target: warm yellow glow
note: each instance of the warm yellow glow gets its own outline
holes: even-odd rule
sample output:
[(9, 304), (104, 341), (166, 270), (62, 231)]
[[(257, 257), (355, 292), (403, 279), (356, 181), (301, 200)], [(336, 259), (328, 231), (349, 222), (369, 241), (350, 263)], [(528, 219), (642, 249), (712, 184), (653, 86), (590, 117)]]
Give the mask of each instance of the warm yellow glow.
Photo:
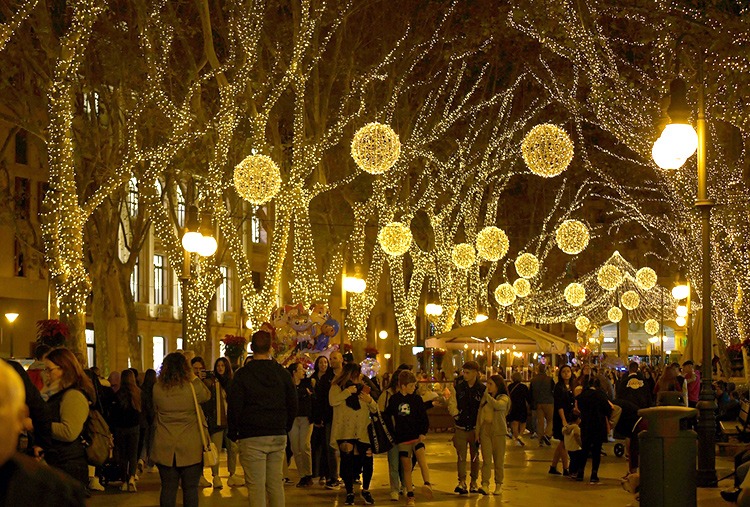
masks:
[(248, 318), (246, 322), (245, 323), (246, 328), (248, 329), (252, 329), (252, 325), (253, 323), (252, 319)]
[(343, 289), (347, 292), (358, 294), (364, 292), (366, 288), (366, 284), (365, 280), (356, 276), (345, 276), (343, 283)]
[(653, 336), (648, 339), (648, 340), (651, 344), (655, 344), (659, 342), (659, 337), (655, 336)]
[(639, 306), (640, 302), (640, 297), (636, 291), (630, 290), (622, 294), (620, 299), (622, 306), (628, 310), (634, 310)]
[(618, 307), (611, 307), (608, 312), (608, 316), (609, 320), (613, 323), (617, 323), (622, 319), (623, 315), (623, 314), (622, 310)]
[(686, 158), (680, 157), (671, 152), (667, 143), (664, 139), (660, 138), (654, 142), (652, 149), (652, 158), (658, 167), (664, 170), (675, 170), (680, 168), (686, 162)]
[(9, 313), (5, 313), (5, 316), (6, 318), (11, 324), (15, 322), (19, 315), (18, 313), (10, 312)]
[(503, 283), (496, 288), (494, 294), (496, 301), (502, 306), (509, 306), (513, 304), (516, 298), (516, 294), (513, 286), (508, 283)]
[(384, 173), (393, 167), (397, 161), (400, 154), (401, 144), (398, 136), (389, 126), (374, 122), (361, 127), (354, 135), (351, 146), (351, 154), (358, 167), (364, 171), (376, 175)]
[(391, 356), (391, 354), (390, 353), (385, 353), (383, 356), (386, 360), (390, 360)]
[(644, 323), (644, 327), (645, 331), (649, 334), (654, 335), (659, 332), (660, 327), (658, 321), (657, 321), (653, 319), (649, 319)]
[(517, 296), (522, 298), (528, 296), (531, 291), (531, 284), (527, 279), (523, 278), (518, 278), (513, 283), (513, 288)]
[(527, 166), (534, 174), (548, 178), (556, 176), (566, 170), (573, 158), (574, 145), (567, 133), (558, 126), (550, 124), (542, 124), (534, 127), (524, 138), (521, 146), (523, 158)]
[(443, 311), (442, 305), (434, 303), (429, 303), (425, 305), (425, 315), (436, 317), (442, 315)]
[(524, 253), (519, 255), (515, 262), (515, 267), (518, 274), (524, 278), (532, 278), (538, 274), (540, 265), (538, 258), (534, 255), (530, 253)]
[(489, 317), (487, 315), (480, 313), (476, 315), (475, 320), (477, 323), (486, 321)]
[(386, 254), (396, 257), (401, 256), (409, 250), (412, 242), (412, 233), (408, 226), (400, 222), (391, 222), (384, 226), (378, 234), (378, 241), (381, 247)]
[(506, 255), (509, 248), (509, 241), (505, 232), (497, 227), (493, 226), (484, 227), (477, 235), (476, 240), (476, 246), (477, 252), (482, 258), (492, 262), (497, 261)]
[(620, 269), (613, 265), (609, 264), (606, 264), (600, 268), (597, 275), (598, 282), (601, 287), (607, 290), (612, 291), (616, 289), (623, 281), (623, 275)]
[(464, 344), (463, 348), (466, 350), (469, 348), (468, 344)]
[(675, 322), (679, 327), (683, 327), (685, 326), (687, 322), (686, 318), (682, 316), (678, 316), (677, 318), (676, 316)]
[(565, 300), (571, 305), (576, 307), (581, 305), (585, 300), (586, 296), (586, 292), (584, 287), (582, 284), (573, 282), (575, 283), (571, 283), (565, 288), (564, 293)]
[(255, 205), (261, 205), (273, 199), (280, 190), (282, 180), (279, 168), (270, 157), (263, 155), (250, 155), (234, 168), (233, 180), (236, 191), (242, 198)]
[(682, 317), (687, 317), (688, 313), (688, 309), (687, 306), (683, 305), (678, 305), (675, 310), (677, 316)]
[(378, 334), (379, 338), (382, 340), (384, 340), (388, 338), (388, 332), (385, 330), (381, 330)]
[(187, 252), (194, 253), (198, 252), (201, 246), (203, 241), (203, 237), (200, 232), (192, 231), (188, 231), (183, 235), (182, 240), (182, 246)]
[(685, 299), (689, 296), (690, 290), (688, 285), (684, 284), (676, 285), (672, 290), (672, 295), (674, 299), (679, 300)]
[(644, 267), (639, 269), (636, 273), (635, 278), (636, 285), (642, 290), (649, 290), (654, 287), (657, 281), (657, 276), (656, 272), (652, 269), (648, 267)]
[(696, 132), (692, 125), (681, 123), (671, 123), (665, 127), (660, 137), (666, 149), (673, 157), (678, 158), (686, 159), (690, 157), (696, 152), (698, 145), (698, 137)]
[(556, 232), (556, 242), (559, 248), (564, 252), (571, 255), (577, 254), (583, 251), (588, 245), (590, 237), (589, 230), (585, 224), (577, 220), (565, 220), (558, 228)]
[(589, 319), (585, 316), (580, 316), (575, 320), (575, 325), (578, 330), (582, 332), (585, 332), (589, 328), (591, 323)]
[(207, 257), (212, 256), (217, 251), (218, 245), (216, 239), (211, 236), (203, 236), (197, 252), (200, 256)]
[(461, 269), (467, 269), (473, 265), (476, 259), (475, 249), (473, 245), (466, 243), (461, 243), (454, 246), (452, 249), (451, 257), (454, 264)]

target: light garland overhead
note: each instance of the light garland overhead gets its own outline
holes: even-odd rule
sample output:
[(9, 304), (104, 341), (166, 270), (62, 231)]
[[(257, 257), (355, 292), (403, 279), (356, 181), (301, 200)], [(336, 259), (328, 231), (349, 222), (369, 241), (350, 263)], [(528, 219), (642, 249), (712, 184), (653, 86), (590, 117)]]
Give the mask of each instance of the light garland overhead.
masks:
[(644, 328), (647, 333), (652, 335), (656, 335), (659, 331), (660, 327), (659, 322), (654, 319), (648, 319), (644, 324)]
[(506, 307), (511, 305), (515, 302), (516, 298), (516, 293), (512, 285), (506, 282), (498, 286), (495, 290), (494, 295), (497, 302), (502, 306)]
[(525, 136), (521, 146), (523, 158), (528, 168), (536, 175), (548, 178), (556, 176), (565, 171), (572, 160), (574, 145), (567, 133), (558, 126), (550, 124), (542, 124), (536, 126)]
[(589, 328), (591, 324), (590, 319), (585, 316), (579, 316), (575, 322), (576, 329), (582, 332), (586, 332)]
[(636, 273), (635, 278), (635, 282), (638, 287), (642, 290), (649, 290), (655, 286), (658, 278), (656, 272), (652, 269), (648, 267), (644, 267), (639, 269)]
[(509, 247), (509, 240), (505, 232), (497, 227), (493, 226), (484, 227), (477, 235), (476, 240), (476, 245), (477, 251), (480, 257), (486, 260), (494, 262), (499, 260), (507, 254)]
[(520, 276), (527, 279), (532, 278), (538, 274), (540, 265), (538, 258), (534, 255), (530, 253), (522, 253), (515, 261), (515, 267), (518, 274)]
[(623, 275), (620, 269), (610, 264), (605, 264), (598, 270), (597, 278), (599, 285), (606, 290), (613, 291), (621, 285), (623, 281)]
[(523, 298), (529, 295), (531, 290), (531, 284), (527, 279), (523, 278), (517, 278), (513, 283), (513, 288), (517, 296)]
[(564, 296), (567, 302), (571, 305), (576, 307), (581, 305), (585, 300), (586, 296), (586, 292), (584, 287), (582, 284), (573, 282), (569, 284), (565, 289)]
[(565, 220), (558, 228), (556, 232), (556, 242), (558, 247), (564, 252), (571, 255), (579, 254), (586, 248), (589, 242), (590, 236), (588, 228), (585, 224), (577, 220)]
[(640, 297), (636, 291), (629, 290), (621, 295), (620, 301), (623, 307), (629, 310), (634, 310), (639, 306), (640, 302)]
[(374, 121), (362, 127), (354, 135), (351, 146), (351, 154), (358, 167), (364, 171), (374, 175), (382, 174), (394, 166), (400, 156), (401, 145), (398, 135), (388, 126)]
[(403, 255), (409, 250), (412, 242), (412, 234), (410, 228), (406, 225), (400, 222), (390, 222), (382, 228), (378, 234), (378, 241), (381, 247), (386, 254), (396, 257)]
[(261, 205), (268, 202), (276, 196), (280, 189), (282, 180), (279, 168), (270, 157), (263, 155), (250, 155), (235, 167), (233, 179), (235, 188), (242, 198), (255, 205)]
[(623, 316), (623, 312), (620, 308), (615, 306), (609, 309), (607, 315), (609, 320), (613, 323), (619, 323)]
[(461, 243), (454, 246), (451, 253), (451, 259), (456, 266), (461, 269), (467, 269), (473, 265), (476, 259), (476, 254), (473, 245), (466, 243)]

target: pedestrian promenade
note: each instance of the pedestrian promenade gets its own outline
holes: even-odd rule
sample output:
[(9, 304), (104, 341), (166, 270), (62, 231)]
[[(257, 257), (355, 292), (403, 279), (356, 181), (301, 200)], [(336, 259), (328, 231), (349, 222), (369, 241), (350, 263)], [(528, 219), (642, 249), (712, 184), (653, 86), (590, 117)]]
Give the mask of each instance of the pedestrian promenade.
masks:
[[(553, 447), (538, 448), (538, 442), (526, 438), (526, 447), (508, 446), (506, 456), (505, 493), (500, 497), (472, 494), (460, 497), (452, 491), (456, 485), (455, 452), (450, 441), (453, 433), (438, 433), (427, 436), (428, 457), (435, 491), (434, 499), (429, 502), (419, 496), (417, 487), (417, 505), (434, 506), (488, 506), (492, 505), (544, 507), (591, 506), (625, 507), (638, 505), (631, 496), (621, 488), (619, 479), (626, 471), (626, 460), (613, 455), (612, 444), (605, 445), (607, 456), (603, 457), (599, 475), (601, 483), (596, 486), (573, 481), (560, 476), (550, 476), (548, 472)], [(159, 505), (159, 473), (144, 473), (139, 481), (137, 493), (121, 493), (117, 487), (110, 485), (105, 493), (95, 493), (87, 505), (93, 507), (142, 507)], [(297, 472), (292, 468), (289, 474), (294, 483), (286, 488), (286, 503), (290, 506), (342, 506), (346, 497), (343, 490), (331, 491), (317, 484), (308, 488), (296, 488)], [(248, 506), (247, 491), (244, 487), (230, 488), (226, 485), (218, 492), (209, 487), (202, 490), (201, 505), (207, 507), (231, 507)], [(375, 470), (371, 490), (377, 505), (403, 505), (406, 501), (392, 502), (389, 498), (387, 463), (384, 456), (375, 456)], [(731, 487), (731, 480), (722, 483), (720, 488), (698, 490), (698, 507), (730, 506), (719, 497), (719, 490)], [(732, 466), (731, 457), (717, 457), (717, 467), (720, 477), (729, 474)], [(225, 484), (228, 475), (222, 461), (221, 475)], [(421, 485), (421, 475), (415, 470), (415, 485)], [(361, 497), (357, 496), (356, 505), (364, 505)], [(211, 481), (210, 470), (203, 473)], [(181, 503), (181, 492), (177, 501)]]

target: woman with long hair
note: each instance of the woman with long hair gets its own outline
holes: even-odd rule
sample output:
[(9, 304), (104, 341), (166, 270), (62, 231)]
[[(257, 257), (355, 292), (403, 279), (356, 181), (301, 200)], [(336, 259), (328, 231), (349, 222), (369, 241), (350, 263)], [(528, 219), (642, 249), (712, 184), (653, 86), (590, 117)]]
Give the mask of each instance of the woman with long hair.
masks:
[(139, 463), (150, 472), (155, 471), (155, 467), (151, 459), (150, 454), (155, 431), (155, 416), (153, 406), (153, 389), (157, 381), (157, 375), (155, 369), (146, 369), (143, 382), (141, 386), (141, 400), (142, 412), (146, 427), (146, 432), (145, 439), (139, 453)]
[(49, 352), (43, 360), (44, 364), (45, 389), (43, 394), (47, 397), (47, 406), (51, 421), (52, 445), (45, 450), (45, 458), (48, 464), (61, 470), (87, 486), (89, 481), (88, 466), (84, 445), (81, 438), (85, 423), (89, 415), (90, 404), (94, 402), (96, 398), (93, 385), (72, 352), (62, 347)]
[(162, 484), (160, 498), (160, 507), (175, 507), (178, 485), (183, 489), (183, 506), (188, 507), (197, 507), (199, 498), (198, 488), (203, 466), (203, 446), (199, 424), (204, 425), (204, 433), (207, 433), (207, 427), (201, 409), (196, 410), (195, 399), (199, 404), (208, 401), (212, 395), (199, 378), (195, 376), (184, 355), (177, 353), (170, 353), (164, 359), (158, 379), (153, 391), (153, 400), (156, 428), (152, 452), (152, 458), (158, 467)]
[(305, 487), (312, 486), (312, 463), (311, 440), (313, 426), (312, 421), (312, 408), (314, 397), (313, 387), (310, 380), (306, 376), (306, 372), (303, 364), (296, 362), (291, 364), (287, 368), (291, 375), (297, 394), (298, 403), (296, 414), (292, 428), (288, 434), (290, 441), (291, 448), (300, 477), (297, 487)]
[(341, 475), (344, 481), (347, 495), (345, 505), (354, 505), (354, 480), (362, 473), (362, 486), (361, 495), (367, 505), (375, 503), (369, 490), (373, 472), (373, 456), (367, 428), (369, 421), (369, 410), (376, 410), (377, 405), (362, 382), (360, 365), (353, 363), (345, 363), (339, 375), (334, 378), (329, 394), (330, 404), (333, 408), (333, 422), (330, 442), (339, 448), (341, 458), (340, 465)]
[(478, 412), (476, 427), (482, 455), (481, 486), (477, 492), (488, 496), (491, 471), (494, 464), (494, 476), (495, 488), (492, 495), (501, 495), (504, 476), (504, 464), (508, 429), (506, 419), (511, 403), (504, 379), (499, 375), (491, 375), (487, 382), (486, 390), (480, 402), (480, 408)]
[[(227, 465), (229, 476), (227, 483), (230, 487), (245, 486), (244, 475), (240, 474), (239, 477), (236, 473), (238, 453), (238, 447), (236, 443), (229, 440), (226, 429), (227, 397), (231, 383), (233, 379), (233, 369), (229, 360), (225, 357), (219, 357), (214, 363), (214, 368), (213, 368), (215, 380), (213, 390), (216, 391), (213, 396), (214, 401), (217, 405), (216, 410), (220, 420), (224, 421), (224, 429), (219, 432), (212, 433), (211, 438), (219, 451), (225, 446), (227, 450)], [(219, 466), (217, 464), (212, 470), (214, 477), (218, 477)]]
[(517, 371), (512, 373), (511, 378), (512, 382), (508, 387), (508, 391), (511, 402), (511, 406), (507, 419), (511, 426), (512, 436), (518, 446), (524, 446), (525, 444), (521, 438), (526, 428), (526, 424), (529, 413), (529, 407), (531, 400), (531, 396), (529, 388), (522, 382), (522, 374)]
[(571, 417), (573, 413), (575, 402), (573, 391), (574, 386), (572, 370), (570, 366), (566, 364), (559, 369), (558, 376), (558, 380), (553, 391), (554, 401), (553, 424), (553, 437), (559, 440), (554, 452), (551, 465), (549, 471), (550, 474), (557, 475), (561, 474), (556, 467), (558, 462), (562, 460), (563, 466), (563, 470), (562, 475), (568, 476), (569, 462), (568, 454), (564, 444), (563, 428), (568, 425), (568, 421)]
[(582, 442), (581, 462), (576, 465), (581, 467), (577, 470), (576, 480), (583, 481), (586, 462), (590, 454), (592, 462), (592, 469), (590, 479), (590, 484), (599, 484), (598, 471), (600, 463), (602, 446), (607, 440), (608, 422), (612, 409), (606, 394), (601, 389), (601, 382), (597, 375), (590, 378), (588, 384), (583, 385), (583, 390), (576, 399), (581, 415), (581, 422), (580, 426)]
[(140, 427), (142, 412), (141, 390), (137, 384), (135, 374), (130, 369), (121, 371), (121, 385), (116, 395), (114, 403), (110, 408), (110, 416), (113, 427), (115, 447), (117, 451), (119, 465), (123, 475), (122, 491), (137, 492), (136, 481)]
[[(310, 378), (311, 383), (313, 386), (315, 395), (312, 408), (313, 430), (311, 440), (312, 464), (314, 477), (319, 477), (321, 484), (334, 481), (337, 477), (332, 477), (331, 471), (335, 469), (335, 450), (329, 445), (329, 441), (326, 437), (327, 431), (325, 420), (331, 421), (333, 411), (328, 403), (328, 395), (333, 377), (333, 373), (327, 357), (321, 355), (315, 360), (313, 373)], [(328, 458), (333, 452), (333, 460)]]

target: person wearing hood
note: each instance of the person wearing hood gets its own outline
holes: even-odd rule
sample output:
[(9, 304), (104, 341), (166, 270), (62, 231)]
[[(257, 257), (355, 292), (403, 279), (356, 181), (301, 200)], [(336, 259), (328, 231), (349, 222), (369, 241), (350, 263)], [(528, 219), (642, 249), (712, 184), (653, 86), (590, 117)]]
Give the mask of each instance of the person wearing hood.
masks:
[(229, 439), (238, 443), (240, 451), (240, 459), (244, 470), (250, 506), (264, 506), (279, 507), (286, 505), (283, 484), (283, 464), (288, 432), (292, 429), (298, 406), (297, 391), (288, 372), (271, 357), (271, 334), (261, 330), (253, 334), (252, 341), (253, 360), (237, 371), (229, 390), (227, 422)]
[(52, 350), (52, 347), (43, 343), (38, 343), (34, 350), (34, 356), (35, 360), (28, 368), (27, 373), (32, 383), (40, 392), (44, 390), (45, 385), (44, 376), (44, 370), (45, 366), (44, 359), (48, 353)]

